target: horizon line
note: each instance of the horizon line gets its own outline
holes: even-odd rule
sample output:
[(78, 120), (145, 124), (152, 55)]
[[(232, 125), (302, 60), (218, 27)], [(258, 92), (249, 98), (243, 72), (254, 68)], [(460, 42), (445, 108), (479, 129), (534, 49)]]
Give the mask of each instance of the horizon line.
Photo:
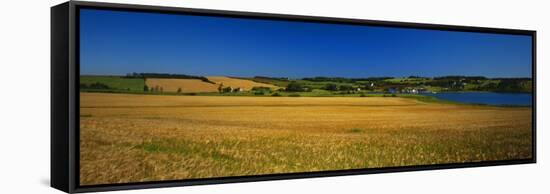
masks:
[[(527, 77), (523, 76), (512, 77), (502, 76), (498, 76), (494, 77), (479, 75), (464, 75), (452, 74), (436, 76), (423, 76), (419, 75), (397, 76), (390, 76), (384, 75), (376, 76), (356, 77), (334, 76), (311, 76), (299, 77), (277, 76), (256, 75), (250, 76), (245, 76), (223, 75), (199, 75), (195, 74), (175, 73), (148, 72), (131, 72), (141, 74), (141, 73), (162, 74), (181, 75), (198, 76), (202, 77), (217, 76), (221, 76), (239, 78), (249, 78), (258, 77), (277, 78), (297, 79), (312, 78), (320, 77), (329, 78), (337, 78), (354, 79), (377, 78), (387, 77), (396, 78), (407, 78), (411, 77), (426, 78), (449, 77), (453, 76), (470, 77), (482, 77), (490, 79), (496, 79), (503, 78), (501, 79), (521, 78), (525, 78), (532, 79), (532, 76)], [(80, 73), (79, 76), (119, 76), (123, 77), (128, 75), (126, 74), (84, 74)], [(127, 73), (130, 74), (132, 73)]]

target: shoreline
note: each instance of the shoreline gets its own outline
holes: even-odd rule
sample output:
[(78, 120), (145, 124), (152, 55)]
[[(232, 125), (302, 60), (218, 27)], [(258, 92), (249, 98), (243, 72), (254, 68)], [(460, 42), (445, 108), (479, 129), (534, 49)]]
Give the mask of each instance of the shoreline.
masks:
[[(322, 95), (290, 96), (286, 95), (286, 96), (258, 95), (244, 93), (233, 95), (222, 94), (216, 93), (198, 93), (194, 94), (182, 93), (162, 93), (142, 92), (120, 91), (79, 91), (79, 93), (93, 93), (116, 94), (138, 95), (159, 96), (175, 96), (173, 97), (181, 96), (214, 97), (253, 97), (266, 98), (270, 97), (275, 98), (324, 98), (336, 97), (353, 98), (371, 98), (375, 97), (386, 98), (399, 98), (412, 99), (424, 103), (447, 104), (452, 105), (475, 106), (497, 107), (512, 108), (532, 108), (532, 105), (519, 105), (507, 104), (497, 105), (478, 103), (466, 103), (441, 99), (434, 96), (430, 96), (419, 94), (381, 94), (383, 93), (375, 94), (365, 94), (365, 96), (360, 96), (363, 94), (348, 94)], [(300, 94), (300, 92), (296, 92), (295, 94)]]

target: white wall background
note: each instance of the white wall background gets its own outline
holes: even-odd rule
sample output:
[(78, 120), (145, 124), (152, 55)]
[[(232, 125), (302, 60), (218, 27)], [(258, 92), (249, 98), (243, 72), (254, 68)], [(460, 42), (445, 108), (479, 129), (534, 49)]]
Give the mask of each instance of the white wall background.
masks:
[[(112, 2), (215, 9), (292, 14), (413, 22), (538, 30), (538, 138), (538, 164), (428, 171), (307, 179), (214, 185), (111, 192), (116, 193), (184, 193), (192, 194), (207, 193), (363, 193), (539, 193), (549, 192), (548, 181), (550, 177), (550, 160), (547, 148), (550, 133), (545, 133), (549, 126), (550, 110), (550, 69), (548, 65), (548, 58), (550, 39), (549, 4), (542, 0), (509, 1), (505, 0), (413, 0), (387, 0), (383, 1), (347, 0), (322, 1), (318, 0), (226, 0), (107, 0)], [(50, 87), (50, 7), (63, 2), (63, 0), (23, 0), (2, 1), (0, 23), (0, 193), (62, 193), (49, 187), (49, 139)]]

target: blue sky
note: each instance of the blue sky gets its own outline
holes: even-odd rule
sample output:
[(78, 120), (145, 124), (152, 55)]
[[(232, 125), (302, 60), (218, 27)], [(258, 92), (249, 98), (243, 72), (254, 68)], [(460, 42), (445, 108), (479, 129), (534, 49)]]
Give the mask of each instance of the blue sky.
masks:
[(527, 36), (429, 30), (299, 22), (183, 15), (83, 9), (80, 14), (80, 60), (81, 74), (92, 75), (124, 75), (131, 72), (147, 72), (197, 75), (255, 76), (267, 76), (296, 78), (318, 76), (344, 77), (403, 76), (415, 75), (422, 76), (465, 75), (495, 77), (531, 77), (531, 38)]

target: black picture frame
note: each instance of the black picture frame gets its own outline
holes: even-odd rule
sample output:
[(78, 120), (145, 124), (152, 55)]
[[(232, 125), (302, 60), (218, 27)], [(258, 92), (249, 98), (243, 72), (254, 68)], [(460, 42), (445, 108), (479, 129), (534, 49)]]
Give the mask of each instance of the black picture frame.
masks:
[[(324, 17), (229, 11), (138, 5), (91, 2), (70, 1), (51, 8), (51, 186), (68, 193), (151, 188), (196, 185), (260, 181), (334, 176), (351, 175), (442, 169), (536, 163), (536, 31), (528, 30), (506, 29), (448, 25), (413, 23)], [(78, 93), (79, 89), (79, 8), (84, 8), (146, 12), (154, 12), (172, 14), (184, 14), (229, 17), (310, 22), (407, 28), (436, 30), (506, 34), (527, 35), (532, 37), (532, 76), (533, 82), (532, 105), (532, 158), (513, 160), (429, 165), (398, 167), (393, 167), (313, 172), (214, 178), (145, 182), (83, 186), (79, 186), (79, 117), (79, 97)]]

